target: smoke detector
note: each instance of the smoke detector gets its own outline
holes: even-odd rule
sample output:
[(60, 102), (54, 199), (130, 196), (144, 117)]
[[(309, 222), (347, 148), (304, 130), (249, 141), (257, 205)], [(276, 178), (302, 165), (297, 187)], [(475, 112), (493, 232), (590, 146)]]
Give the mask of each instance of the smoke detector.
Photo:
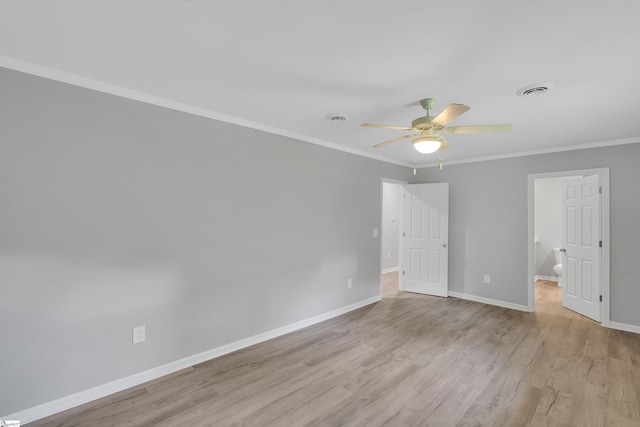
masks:
[(346, 121), (348, 118), (349, 117), (345, 114), (333, 114), (333, 113), (326, 116), (325, 115), (325, 120), (332, 121)]
[(553, 88), (553, 83), (542, 83), (538, 84), (534, 84), (523, 87), (516, 91), (517, 96), (522, 96), (541, 95), (549, 91), (552, 86)]

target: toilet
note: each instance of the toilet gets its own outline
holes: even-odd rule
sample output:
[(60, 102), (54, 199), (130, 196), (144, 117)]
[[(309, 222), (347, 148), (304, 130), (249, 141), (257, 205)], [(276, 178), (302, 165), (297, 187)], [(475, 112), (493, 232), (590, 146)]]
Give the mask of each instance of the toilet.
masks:
[(561, 287), (562, 285), (562, 253), (560, 249), (561, 248), (554, 248), (553, 250), (556, 264), (555, 264), (553, 268), (554, 272), (558, 277), (558, 286)]

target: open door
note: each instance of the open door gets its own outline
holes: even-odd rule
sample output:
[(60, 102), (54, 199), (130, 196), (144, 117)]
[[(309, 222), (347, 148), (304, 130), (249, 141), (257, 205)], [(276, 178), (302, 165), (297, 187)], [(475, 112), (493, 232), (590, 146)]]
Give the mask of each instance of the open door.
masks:
[(593, 175), (573, 179), (563, 186), (563, 262), (562, 274), (563, 278), (562, 297), (563, 306), (576, 312), (599, 322), (601, 321), (601, 276), (600, 272), (601, 260), (601, 235), (600, 226), (601, 200), (599, 175)]
[(419, 184), (405, 185), (403, 197), (404, 209), (404, 226), (402, 242), (402, 262), (401, 271), (402, 289), (406, 291), (448, 297), (448, 219), (449, 183), (438, 183), (436, 184)]

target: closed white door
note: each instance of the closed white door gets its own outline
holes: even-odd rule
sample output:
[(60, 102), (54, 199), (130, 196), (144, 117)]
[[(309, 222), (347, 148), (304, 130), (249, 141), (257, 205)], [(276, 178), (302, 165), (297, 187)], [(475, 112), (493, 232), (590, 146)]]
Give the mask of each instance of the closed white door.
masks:
[(436, 184), (414, 184), (404, 186), (404, 227), (402, 240), (403, 246), (401, 273), (402, 289), (406, 291), (448, 297), (448, 219), (449, 183), (438, 183)]
[(574, 178), (563, 186), (563, 249), (564, 249), (562, 274), (563, 278), (562, 296), (563, 306), (599, 322), (601, 321), (601, 294), (600, 277), (601, 255), (600, 209), (601, 200), (599, 175)]

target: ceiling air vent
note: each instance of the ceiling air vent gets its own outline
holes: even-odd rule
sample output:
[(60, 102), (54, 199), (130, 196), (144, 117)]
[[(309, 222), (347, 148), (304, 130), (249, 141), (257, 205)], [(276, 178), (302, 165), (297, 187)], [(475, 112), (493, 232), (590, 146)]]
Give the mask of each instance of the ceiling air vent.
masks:
[(516, 94), (519, 96), (523, 96), (540, 95), (545, 93), (549, 91), (553, 84), (549, 83), (545, 83), (541, 84), (537, 84), (529, 85), (517, 90)]
[(325, 119), (329, 121), (346, 121), (348, 118), (348, 116), (343, 114), (330, 114), (326, 116), (325, 115)]

